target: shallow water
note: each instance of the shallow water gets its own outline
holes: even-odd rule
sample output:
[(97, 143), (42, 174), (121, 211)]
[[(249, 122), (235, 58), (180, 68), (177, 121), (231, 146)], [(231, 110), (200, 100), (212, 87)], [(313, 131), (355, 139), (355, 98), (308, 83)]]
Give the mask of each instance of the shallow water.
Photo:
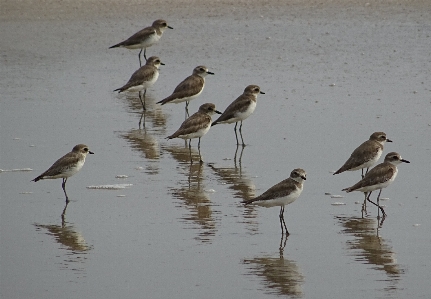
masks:
[[(160, 43), (148, 49), (147, 54), (160, 56), (163, 62), (158, 82), (147, 93), (148, 111), (143, 115), (140, 101), (133, 95), (119, 95), (111, 91), (125, 83), (138, 65), (137, 51), (106, 48), (153, 21), (136, 14), (112, 17), (97, 13), (94, 18), (36, 20), (2, 17), (2, 24), (1, 111), (1, 170), (23, 169), (28, 171), (1, 172), (1, 298), (271, 298), (276, 297), (299, 298), (430, 298), (431, 256), (429, 187), (431, 142), (430, 11), (422, 8), (401, 3), (393, 6), (311, 7), (263, 5), (258, 7), (217, 3), (210, 11), (198, 5), (192, 9), (168, 9), (165, 17), (175, 29), (166, 31)], [(159, 106), (154, 103), (171, 93), (176, 85), (199, 64), (205, 64), (216, 75), (207, 77), (205, 91), (188, 106), (193, 114), (202, 103), (213, 102), (221, 111), (250, 84), (258, 84), (266, 94), (259, 96), (256, 112), (242, 125), (246, 146), (237, 148), (232, 125), (216, 125), (202, 138), (201, 148), (204, 164), (189, 164), (189, 152), (182, 140), (165, 140), (184, 120), (184, 104)], [(412, 163), (400, 165), (396, 182), (382, 192), (387, 218), (379, 227), (376, 208), (368, 206), (368, 216), (361, 217), (362, 194), (340, 192), (360, 179), (359, 172), (331, 175), (373, 131), (384, 131), (394, 142), (386, 145), (384, 154), (395, 150)], [(301, 198), (286, 208), (285, 217), (291, 235), (286, 239), (281, 236), (277, 208), (243, 207), (240, 202), (258, 195), (287, 176), (297, 166), (307, 170), (307, 180)], [(63, 219), (64, 199), (60, 180), (30, 182), (77, 143), (86, 143), (95, 154), (88, 157), (81, 172), (67, 181), (67, 189), (71, 202)], [(85, 188), (130, 183), (124, 188)], [(192, 155), (197, 163), (197, 140), (192, 140)]]

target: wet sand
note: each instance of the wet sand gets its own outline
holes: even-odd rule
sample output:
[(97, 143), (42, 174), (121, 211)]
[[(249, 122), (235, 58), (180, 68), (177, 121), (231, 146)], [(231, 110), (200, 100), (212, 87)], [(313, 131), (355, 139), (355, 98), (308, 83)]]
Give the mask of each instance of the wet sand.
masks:
[[(429, 162), (431, 147), (430, 4), (426, 1), (285, 1), (214, 1), (209, 5), (200, 1), (150, 2), (143, 4), (132, 1), (82, 1), (64, 2), (2, 1), (0, 10), (1, 40), (0, 123), (1, 127), (0, 170), (29, 169), (33, 171), (0, 172), (1, 186), (1, 297), (8, 298), (274, 298), (429, 298), (430, 272)], [(243, 125), (246, 148), (236, 147), (233, 125), (214, 126), (200, 143), (205, 165), (189, 164), (189, 154), (182, 141), (163, 139), (174, 132), (184, 119), (184, 104), (160, 106), (154, 104), (165, 97), (200, 63), (216, 74), (208, 78), (204, 92), (189, 107), (191, 114), (204, 102), (213, 102), (221, 111), (250, 84), (258, 84), (266, 94), (259, 96), (255, 113)], [(375, 131), (384, 131), (394, 142), (385, 146), (384, 154), (394, 150), (413, 163), (399, 166), (398, 179), (381, 193), (388, 217), (378, 230), (377, 210), (369, 207), (367, 216), (361, 217), (362, 194), (340, 192), (361, 178), (358, 172), (332, 176), (354, 149)], [(159, 80), (147, 93), (148, 110), (142, 118), (146, 128), (139, 128), (142, 107), (137, 96), (111, 92), (125, 83), (138, 65), (137, 51), (108, 48), (159, 18), (165, 18), (174, 29), (165, 32), (160, 43), (147, 49), (147, 55), (158, 55), (166, 65), (161, 67)], [(256, 196), (283, 179), (297, 166), (307, 170), (307, 178), (301, 198), (286, 208), (285, 217), (291, 235), (287, 239), (281, 238), (277, 208), (243, 207), (239, 201)], [(71, 202), (62, 221), (64, 199), (60, 180), (32, 183), (33, 179), (78, 143), (87, 143), (95, 154), (88, 157), (83, 169), (66, 183)], [(125, 183), (125, 189), (85, 188)], [(193, 156), (197, 159), (197, 140), (192, 140)], [(324, 193), (345, 196), (335, 199)]]

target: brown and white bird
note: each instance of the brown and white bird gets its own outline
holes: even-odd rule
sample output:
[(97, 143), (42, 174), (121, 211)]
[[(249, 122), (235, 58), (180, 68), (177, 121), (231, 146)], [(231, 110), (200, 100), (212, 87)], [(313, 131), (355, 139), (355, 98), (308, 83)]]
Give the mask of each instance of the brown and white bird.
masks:
[(191, 152), (191, 139), (195, 138), (199, 138), (198, 146), (200, 161), (201, 165), (203, 163), (202, 158), (200, 152), (200, 141), (201, 137), (205, 135), (209, 130), (211, 126), (212, 120), (211, 116), (215, 113), (221, 114), (221, 112), (217, 111), (214, 104), (210, 103), (207, 103), (200, 106), (198, 111), (184, 121), (176, 132), (166, 138), (168, 139), (179, 138), (186, 140), (189, 139), (189, 143), (190, 155), (191, 163), (193, 163)]
[(188, 115), (188, 106), (190, 101), (198, 97), (202, 92), (204, 88), (205, 84), (205, 77), (209, 74), (214, 75), (214, 73), (209, 71), (206, 66), (198, 66), (194, 68), (192, 75), (183, 80), (175, 89), (171, 95), (157, 103), (163, 105), (169, 103), (177, 103), (186, 102), (186, 115)]
[[(155, 56), (151, 56), (146, 62), (146, 64), (134, 72), (128, 81), (125, 85), (119, 88), (114, 90), (120, 92), (139, 92), (139, 98), (143, 107), (143, 110), (146, 110), (145, 103), (145, 98), (147, 89), (154, 85), (158, 78), (159, 74), (159, 69), (160, 65), (165, 65), (161, 61), (159, 57)], [(144, 90), (143, 98), (142, 95), (142, 90)]]
[(77, 173), (84, 165), (87, 154), (95, 154), (90, 151), (87, 145), (83, 144), (79, 144), (73, 147), (72, 151), (68, 153), (56, 161), (50, 168), (40, 175), (31, 181), (36, 182), (40, 180), (49, 179), (63, 178), (62, 186), (66, 199), (66, 203), (70, 202), (69, 201), (65, 187), (67, 179)]
[(256, 107), (258, 94), (266, 94), (261, 91), (259, 86), (255, 85), (248, 85), (244, 90), (243, 94), (231, 103), (217, 120), (212, 123), (212, 126), (219, 124), (226, 124), (235, 123), (234, 130), (237, 144), (239, 144), (237, 133), (237, 125), (240, 120), (241, 123), (239, 129), (243, 147), (245, 145), (242, 134), (242, 122), (251, 115), (254, 111)]
[(297, 168), (292, 171), (289, 178), (284, 180), (270, 188), (258, 197), (248, 200), (241, 202), (246, 205), (250, 204), (254, 204), (265, 207), (281, 206), (279, 216), (282, 234), (284, 233), (283, 226), (286, 231), (286, 234), (289, 235), (286, 224), (284, 218), (284, 211), (285, 205), (291, 204), (299, 197), (302, 192), (303, 188), (303, 181), (306, 180), (306, 171), (300, 168)]
[(387, 142), (393, 142), (387, 138), (385, 132), (374, 132), (367, 141), (366, 141), (354, 150), (350, 157), (339, 170), (337, 170), (334, 174), (338, 174), (347, 171), (353, 171), (361, 169), (362, 171), (362, 177), (364, 177), (364, 168), (366, 168), (366, 174), (368, 171), (369, 167), (373, 166), (377, 162), (381, 155), (383, 151), (384, 144)]
[(161, 38), (163, 33), (167, 28), (174, 29), (168, 25), (165, 20), (160, 19), (153, 22), (152, 26), (143, 29), (137, 32), (131, 36), (127, 39), (121, 42), (110, 47), (110, 48), (123, 47), (129, 49), (141, 49), (138, 56), (139, 58), (140, 67), (142, 65), (141, 60), (141, 53), (144, 48), (144, 57), (147, 61), (146, 54), (146, 48), (151, 46), (158, 42)]
[[(368, 192), (367, 200), (378, 207), (382, 213), (385, 218), (386, 214), (383, 209), (379, 204), (379, 200), (382, 189), (387, 187), (394, 181), (396, 177), (398, 172), (397, 165), (403, 162), (406, 163), (411, 163), (403, 158), (397, 152), (391, 152), (387, 154), (383, 163), (379, 164), (373, 168), (366, 174), (364, 178), (354, 185), (350, 187), (341, 190), (348, 193), (354, 191)], [(371, 201), (370, 198), (371, 193), (376, 190), (380, 190), (380, 191), (377, 197), (377, 204)]]

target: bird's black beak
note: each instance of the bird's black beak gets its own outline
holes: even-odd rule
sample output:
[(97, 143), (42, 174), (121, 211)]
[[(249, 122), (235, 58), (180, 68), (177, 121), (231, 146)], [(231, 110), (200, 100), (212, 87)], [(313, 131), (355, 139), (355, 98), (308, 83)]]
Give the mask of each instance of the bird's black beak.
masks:
[(306, 177), (305, 176), (301, 176), (302, 179), (305, 180), (306, 180)]
[(167, 28), (171, 29), (175, 29), (173, 27), (169, 26), (167, 26)]
[(401, 162), (410, 163), (408, 160), (403, 159), (400, 160)]
[(388, 139), (386, 139), (386, 142), (394, 142), (392, 140)]
[(165, 64), (161, 62), (160, 64), (162, 65), (166, 65)]
[(213, 72), (209, 72), (208, 70), (207, 74), (214, 75), (214, 73)]
[(260, 94), (265, 94), (265, 92), (260, 91)]
[(220, 114), (221, 114), (223, 113), (217, 110), (215, 110), (215, 113)]
[(95, 153), (91, 151), (87, 152), (90, 154), (94, 154)]

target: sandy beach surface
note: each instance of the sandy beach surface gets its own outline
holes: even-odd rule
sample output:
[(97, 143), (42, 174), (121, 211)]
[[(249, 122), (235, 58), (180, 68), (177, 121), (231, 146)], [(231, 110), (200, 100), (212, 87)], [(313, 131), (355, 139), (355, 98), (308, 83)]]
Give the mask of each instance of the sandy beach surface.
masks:
[[(0, 0), (0, 183), (0, 298), (6, 298), (427, 298), (431, 297), (430, 205), (431, 109), (431, 1), (120, 1), (24, 1)], [(189, 151), (182, 140), (166, 140), (184, 121), (184, 104), (158, 105), (197, 65), (205, 65), (216, 75), (207, 77), (204, 92), (188, 106), (193, 114), (202, 103), (212, 102), (221, 112), (250, 84), (258, 84), (265, 93), (259, 96), (254, 114), (244, 121), (243, 134), (247, 147), (237, 147), (232, 125), (216, 125), (200, 140), (204, 165), (189, 162)], [(366, 213), (361, 213), (362, 193), (340, 191), (361, 179), (358, 171), (332, 176), (356, 147), (376, 131), (384, 131), (393, 142), (385, 145), (383, 156), (394, 150), (412, 163), (400, 165), (396, 181), (382, 192), (382, 204), (388, 216), (382, 223), (377, 217), (377, 208), (369, 205)], [(175, 29), (165, 31), (159, 43), (147, 49), (147, 56), (158, 55), (164, 63), (158, 81), (147, 91), (147, 110), (144, 114), (136, 94), (119, 94), (112, 91), (123, 85), (138, 67), (138, 50), (107, 49), (162, 17)], [(282, 237), (277, 208), (244, 207), (240, 201), (259, 195), (300, 167), (308, 172), (301, 198), (286, 208), (285, 217), (291, 236)], [(89, 155), (82, 170), (66, 182), (70, 201), (64, 218), (60, 217), (65, 205), (60, 180), (30, 182), (78, 143), (86, 143), (95, 154)], [(192, 140), (192, 154), (197, 163), (197, 140)]]

